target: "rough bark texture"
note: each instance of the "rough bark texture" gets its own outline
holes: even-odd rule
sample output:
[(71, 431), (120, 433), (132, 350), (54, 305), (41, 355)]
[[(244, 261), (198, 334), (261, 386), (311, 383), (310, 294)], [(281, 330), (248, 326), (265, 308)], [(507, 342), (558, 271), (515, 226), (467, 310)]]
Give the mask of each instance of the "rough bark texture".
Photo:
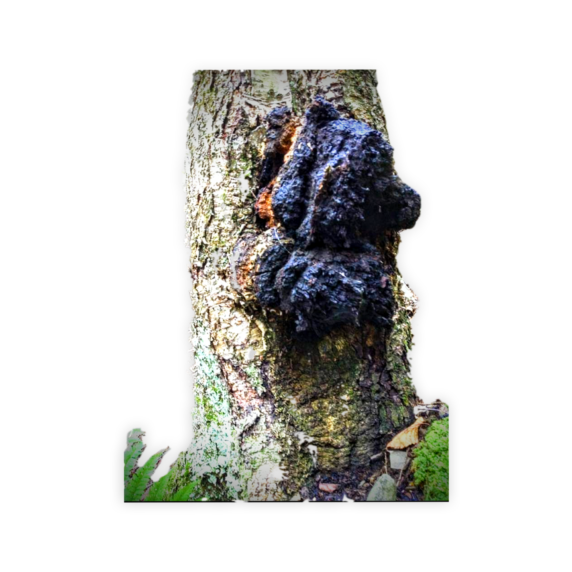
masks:
[[(393, 302), (385, 324), (358, 313), (307, 336), (296, 336), (296, 323), (285, 304), (263, 304), (259, 292), (267, 290), (253, 279), (265, 252), (277, 244), (290, 253), (298, 239), (285, 227), (286, 214), (273, 211), (273, 180), (280, 168), (294, 160), (294, 146), (306, 122), (306, 113), (319, 96), (334, 106), (341, 119), (355, 119), (384, 135), (378, 145), (388, 145), (386, 125), (373, 71), (202, 71), (195, 73), (187, 146), (186, 180), (188, 241), (191, 250), (192, 302), (195, 313), (192, 326), (195, 367), (194, 435), (191, 447), (177, 458), (170, 485), (173, 491), (199, 477), (212, 499), (279, 500), (313, 497), (323, 500), (341, 500), (344, 495), (351, 497), (359, 482), (380, 470), (384, 447), (394, 433), (414, 420), (412, 408), (419, 401), (410, 378), (406, 354), (412, 339), (410, 320), (415, 310), (416, 298), (403, 281), (396, 266), (399, 232), (382, 228), (369, 235), (367, 253), (347, 241), (341, 254), (309, 254), (312, 263), (347, 265), (366, 274), (367, 259), (383, 279), (384, 296)], [(318, 483), (339, 483), (335, 491), (319, 490)], [(388, 312), (381, 302), (379, 313)]]

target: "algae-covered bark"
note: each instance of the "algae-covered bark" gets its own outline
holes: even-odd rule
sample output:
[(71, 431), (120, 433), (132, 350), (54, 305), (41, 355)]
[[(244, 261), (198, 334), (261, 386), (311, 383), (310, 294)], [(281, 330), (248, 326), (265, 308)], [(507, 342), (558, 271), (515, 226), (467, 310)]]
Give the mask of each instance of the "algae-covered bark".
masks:
[[(371, 323), (336, 323), (332, 330), (301, 339), (293, 334), (292, 320), (279, 308), (261, 304), (251, 275), (264, 251), (278, 239), (286, 251), (293, 242), (288, 236), (279, 234), (281, 224), (272, 211), (272, 179), (277, 168), (291, 160), (293, 147), (304, 127), (307, 111), (319, 97), (333, 106), (341, 118), (360, 121), (387, 138), (385, 119), (377, 91), (375, 71), (202, 71), (195, 73), (187, 145), (186, 180), (188, 241), (191, 252), (192, 301), (194, 312), (192, 339), (195, 356), (195, 398), (192, 445), (177, 459), (169, 484), (172, 493), (199, 477), (210, 499), (283, 500), (308, 496), (338, 501), (345, 495), (351, 498), (358, 481), (379, 469), (380, 460), (373, 460), (389, 440), (389, 434), (411, 422), (417, 398), (410, 376), (406, 353), (411, 344), (410, 319), (415, 310), (415, 297), (402, 281), (395, 263), (400, 234), (393, 229), (377, 233), (371, 246), (383, 267), (384, 288), (394, 303), (387, 328)], [(315, 480), (340, 483), (335, 492), (320, 492)], [(270, 145), (275, 147), (277, 166), (264, 161)]]

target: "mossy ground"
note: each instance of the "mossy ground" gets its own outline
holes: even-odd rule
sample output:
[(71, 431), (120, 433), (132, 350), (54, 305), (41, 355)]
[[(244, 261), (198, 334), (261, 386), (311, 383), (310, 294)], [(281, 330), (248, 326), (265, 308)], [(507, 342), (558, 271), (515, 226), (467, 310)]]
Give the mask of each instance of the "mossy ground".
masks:
[(414, 456), (412, 467), (415, 485), (422, 487), (425, 501), (449, 501), (449, 417), (433, 422), (427, 432), (425, 438), (413, 452)]

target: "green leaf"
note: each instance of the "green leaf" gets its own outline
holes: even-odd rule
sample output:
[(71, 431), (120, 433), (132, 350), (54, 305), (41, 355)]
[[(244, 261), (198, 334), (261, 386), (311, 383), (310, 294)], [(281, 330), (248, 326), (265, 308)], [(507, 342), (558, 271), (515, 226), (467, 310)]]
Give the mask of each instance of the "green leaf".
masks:
[(169, 449), (169, 446), (154, 455), (147, 461), (143, 467), (137, 470), (125, 488), (124, 498), (125, 502), (136, 502), (141, 501), (145, 492), (151, 483), (151, 477), (160, 463), (163, 457)]
[(168, 480), (172, 473), (169, 472), (158, 480), (159, 481), (153, 483), (145, 500), (147, 502), (159, 502), (165, 500), (164, 498)]
[(174, 502), (185, 502), (189, 501), (190, 496), (198, 485), (200, 480), (195, 480), (181, 489), (175, 494), (171, 500)]
[(148, 433), (139, 427), (136, 427), (127, 432), (127, 437), (126, 442), (127, 446), (123, 452), (123, 486), (127, 486), (129, 480), (138, 467), (137, 462), (143, 452), (147, 447), (147, 444), (143, 442), (143, 438)]

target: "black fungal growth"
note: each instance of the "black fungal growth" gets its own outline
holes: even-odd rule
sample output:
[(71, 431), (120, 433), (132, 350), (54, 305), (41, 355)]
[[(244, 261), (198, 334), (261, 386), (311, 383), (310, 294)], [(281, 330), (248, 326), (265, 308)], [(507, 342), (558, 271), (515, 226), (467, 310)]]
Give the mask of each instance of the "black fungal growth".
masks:
[(279, 144), (290, 119), (290, 112), (284, 108), (273, 111), (268, 118), (267, 150), (260, 178), (261, 186), (272, 185), (271, 208), (278, 225), (274, 228), (275, 244), (261, 255), (255, 280), (258, 299), (263, 306), (278, 308), (294, 317), (297, 335), (320, 337), (342, 324), (359, 325), (367, 321), (379, 327), (389, 326), (395, 308), (389, 275), (391, 268), (385, 267), (380, 253), (374, 245), (377, 238), (389, 230), (396, 231), (413, 227), (420, 213), (420, 196), (396, 176), (393, 169), (393, 150), (382, 134), (360, 121), (342, 118), (333, 106), (321, 98), (317, 98), (306, 114), (304, 126), (295, 142), (291, 159), (284, 164), (285, 146)]
[(289, 130), (287, 128), (291, 119), (291, 111), (285, 107), (275, 109), (266, 116), (267, 127), (265, 155), (258, 182), (260, 187), (264, 187), (270, 183), (277, 175), (282, 164), (290, 142), (288, 139)]

